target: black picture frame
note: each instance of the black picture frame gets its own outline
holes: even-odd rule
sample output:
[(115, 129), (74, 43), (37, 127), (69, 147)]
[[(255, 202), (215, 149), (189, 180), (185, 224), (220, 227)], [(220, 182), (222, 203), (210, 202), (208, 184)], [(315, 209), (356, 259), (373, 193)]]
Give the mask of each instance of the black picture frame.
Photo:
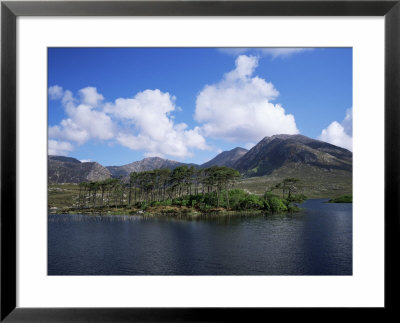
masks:
[[(267, 310), (279, 315), (296, 312), (297, 320), (303, 316), (310, 320), (309, 310), (318, 318), (321, 309), (284, 309), (204, 308), (58, 308), (16, 308), (17, 291), (16, 278), (16, 166), (17, 159), (16, 150), (16, 22), (17, 16), (384, 16), (385, 20), (385, 309), (363, 310), (371, 318), (383, 319), (381, 315), (396, 310), (397, 302), (396, 294), (399, 284), (397, 259), (399, 252), (399, 219), (400, 193), (399, 189), (400, 165), (399, 123), (400, 119), (400, 0), (360, 1), (273, 1), (85, 1), (72, 2), (42, 1), (2, 1), (1, 6), (1, 269), (0, 318), (1, 322), (81, 322), (182, 321), (223, 321), (254, 320), (258, 317), (263, 318)], [(329, 309), (323, 309), (331, 316), (342, 315)], [(347, 312), (359, 309), (341, 309)]]

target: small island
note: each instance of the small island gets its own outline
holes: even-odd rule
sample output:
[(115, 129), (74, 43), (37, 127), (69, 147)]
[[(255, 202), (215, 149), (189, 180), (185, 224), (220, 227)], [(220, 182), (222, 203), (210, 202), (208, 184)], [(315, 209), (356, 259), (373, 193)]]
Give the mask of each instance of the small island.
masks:
[(247, 190), (235, 188), (235, 182), (241, 176), (237, 170), (224, 166), (214, 166), (207, 168), (197, 169), (183, 165), (172, 170), (166, 169), (155, 169), (150, 171), (132, 172), (128, 178), (112, 178), (100, 181), (82, 182), (75, 186), (75, 196), (72, 197), (73, 205), (61, 207), (49, 207), (49, 213), (111, 214), (162, 216), (197, 216), (206, 214), (219, 215), (231, 215), (247, 213), (256, 214), (280, 214), (297, 212), (301, 209), (296, 205), (306, 199), (305, 195), (298, 193), (298, 178), (287, 178), (270, 188), (262, 195), (251, 194)]
[(352, 195), (345, 195), (332, 199), (329, 200), (328, 203), (352, 203)]

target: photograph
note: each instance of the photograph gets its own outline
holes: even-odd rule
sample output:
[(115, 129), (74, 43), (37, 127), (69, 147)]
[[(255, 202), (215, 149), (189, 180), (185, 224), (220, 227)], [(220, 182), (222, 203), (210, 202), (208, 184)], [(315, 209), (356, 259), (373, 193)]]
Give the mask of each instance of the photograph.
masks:
[(47, 274), (51, 276), (190, 275), (282, 276), (353, 275), (353, 49), (348, 47), (67, 47), (47, 47)]

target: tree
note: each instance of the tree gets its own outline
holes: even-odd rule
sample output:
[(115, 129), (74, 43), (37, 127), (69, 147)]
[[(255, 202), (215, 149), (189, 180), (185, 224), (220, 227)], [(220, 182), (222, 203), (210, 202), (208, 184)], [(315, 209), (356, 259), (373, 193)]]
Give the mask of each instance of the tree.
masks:
[[(228, 191), (230, 187), (230, 184), (234, 182), (234, 180), (240, 176), (239, 172), (231, 168), (224, 166), (212, 166), (206, 170), (206, 177), (205, 182), (212, 187), (215, 186), (215, 190), (217, 197), (217, 207), (221, 206), (220, 205), (220, 201), (221, 193), (224, 190)], [(229, 195), (227, 193), (227, 197), (228, 209), (229, 207)]]
[(182, 190), (185, 178), (187, 176), (188, 168), (185, 164), (184, 166), (180, 166), (175, 168), (172, 172), (170, 180), (173, 191), (177, 192), (177, 197), (181, 197), (182, 195)]
[(293, 194), (297, 192), (297, 184), (300, 180), (296, 178), (287, 178), (283, 180), (283, 185), (288, 192), (288, 199), (290, 199)]
[(92, 198), (93, 204), (92, 204), (95, 209), (96, 205), (96, 202), (97, 192), (99, 188), (99, 183), (97, 182), (91, 182), (89, 183), (90, 191), (92, 191)]
[(99, 183), (100, 188), (101, 192), (101, 205), (104, 206), (104, 196), (107, 189), (107, 188), (109, 181), (107, 178), (106, 180), (104, 180), (100, 182)]
[(282, 191), (282, 199), (285, 199), (285, 193), (287, 192), (289, 200), (293, 194), (297, 192), (298, 189), (297, 184), (300, 180), (296, 178), (285, 178), (283, 181), (275, 185), (271, 191), (275, 189), (281, 189)]
[(171, 174), (171, 170), (166, 168), (164, 169), (160, 169), (159, 172), (159, 178), (161, 189), (161, 200), (165, 200), (165, 196), (166, 190), (168, 186), (169, 180)]
[(79, 191), (78, 202), (80, 207), (81, 207), (85, 205), (85, 196), (87, 188), (87, 182), (83, 182), (79, 183)]
[[(83, 182), (79, 184), (79, 193), (78, 200), (81, 205), (97, 206), (98, 192), (101, 191), (101, 206), (110, 206), (110, 201), (113, 201), (113, 206), (131, 207), (134, 193), (134, 203), (141, 202), (151, 203), (177, 199), (174, 203), (181, 205), (197, 205), (201, 199), (201, 203), (219, 207), (224, 201), (223, 195), (226, 194), (226, 202), (227, 208), (230, 208), (230, 197), (229, 192), (234, 185), (235, 180), (240, 176), (239, 172), (231, 168), (224, 166), (214, 166), (204, 169), (197, 170), (192, 166), (183, 165), (176, 168), (172, 171), (168, 169), (156, 169), (148, 171), (130, 173), (128, 181), (121, 178), (111, 178), (101, 181), (87, 183)], [(201, 193), (203, 198), (198, 197), (200, 184), (202, 186)], [(190, 195), (190, 199), (185, 197)]]
[(136, 172), (132, 172), (130, 173), (129, 182), (129, 190), (128, 205), (131, 206), (131, 199), (132, 187), (134, 188), (135, 192), (135, 204), (136, 202), (136, 182), (138, 175)]

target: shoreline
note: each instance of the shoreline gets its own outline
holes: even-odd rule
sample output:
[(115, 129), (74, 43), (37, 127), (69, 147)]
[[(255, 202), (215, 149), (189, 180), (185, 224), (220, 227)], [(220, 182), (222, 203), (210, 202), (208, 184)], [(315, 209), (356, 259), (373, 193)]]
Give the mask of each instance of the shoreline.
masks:
[(211, 216), (209, 217), (228, 216), (250, 216), (273, 215), (288, 215), (301, 213), (304, 209), (299, 207), (297, 211), (278, 213), (269, 213), (264, 210), (225, 210), (227, 209), (211, 210), (206, 212), (202, 212), (198, 210), (188, 209), (190, 210), (181, 210), (180, 212), (174, 211), (163, 211), (123, 210), (108, 210), (104, 211), (96, 210), (68, 209), (70, 210), (48, 210), (48, 215), (77, 215), (100, 216), (133, 216), (156, 217), (182, 217), (193, 218)]

